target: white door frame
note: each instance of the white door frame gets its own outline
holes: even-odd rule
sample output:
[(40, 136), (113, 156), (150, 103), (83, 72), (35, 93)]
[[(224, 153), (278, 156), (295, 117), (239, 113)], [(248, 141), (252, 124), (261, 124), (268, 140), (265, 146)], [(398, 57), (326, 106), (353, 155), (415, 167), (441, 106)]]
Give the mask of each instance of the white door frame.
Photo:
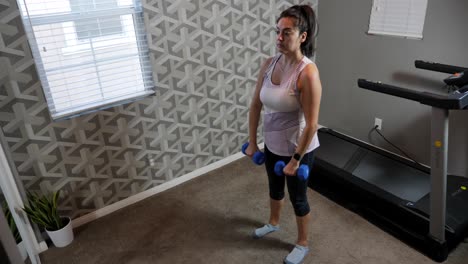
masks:
[(9, 261), (9, 263), (22, 263), (24, 264), (23, 260), (15, 240), (3, 212), (0, 212), (0, 244), (3, 249), (5, 252)]
[(29, 257), (32, 264), (41, 264), (39, 254), (48, 248), (45, 242), (38, 243), (36, 236), (29, 220), (27, 216), (23, 210), (24, 204), (20, 194), (11, 169), (1, 142), (0, 143), (0, 187), (4, 195), (17, 227), (22, 239), (23, 240)]

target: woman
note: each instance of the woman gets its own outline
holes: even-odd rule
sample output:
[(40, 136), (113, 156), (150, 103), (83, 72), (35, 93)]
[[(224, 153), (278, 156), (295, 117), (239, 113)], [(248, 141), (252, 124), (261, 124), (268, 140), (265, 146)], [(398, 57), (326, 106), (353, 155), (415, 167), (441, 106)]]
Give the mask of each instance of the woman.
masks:
[[(306, 164), (311, 168), (313, 160), (313, 150), (319, 146), (317, 134), (319, 110), (322, 90), (317, 67), (308, 57), (313, 56), (316, 25), (315, 13), (309, 5), (298, 5), (289, 8), (281, 13), (276, 25), (278, 54), (267, 60), (261, 67), (249, 114), (249, 145), (245, 152), (251, 157), (258, 149), (257, 142), (257, 131), (261, 110), (264, 105), (264, 117), (265, 164), (269, 182), (270, 206), (270, 216), (268, 224), (254, 231), (254, 238), (260, 238), (267, 234), (279, 229), (279, 218), (284, 199), (284, 189), (286, 181), (290, 199), (295, 211), (298, 234), (295, 248), (285, 257), (285, 263), (301, 263), (308, 252), (308, 225), (310, 221), (310, 210), (307, 199), (307, 181), (300, 180), (296, 175), (298, 167), (302, 164)], [(283, 176), (277, 176), (274, 172), (274, 164), (281, 159), (286, 165), (283, 170)]]

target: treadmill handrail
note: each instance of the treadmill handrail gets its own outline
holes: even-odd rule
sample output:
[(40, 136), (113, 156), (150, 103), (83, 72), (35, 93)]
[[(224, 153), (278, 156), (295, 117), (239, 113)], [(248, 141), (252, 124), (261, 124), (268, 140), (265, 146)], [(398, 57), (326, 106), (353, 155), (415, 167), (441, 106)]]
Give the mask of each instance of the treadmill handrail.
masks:
[(420, 92), (396, 86), (386, 84), (379, 82), (375, 82), (363, 79), (358, 79), (358, 86), (365, 89), (374, 91), (399, 97), (419, 102), (423, 104), (445, 109), (465, 109), (468, 105), (468, 93), (453, 93), (448, 96), (444, 96), (436, 94), (425, 92)]
[(461, 72), (468, 71), (468, 68), (464, 68), (464, 67), (450, 65), (431, 62), (419, 60), (415, 60), (415, 67), (421, 69), (429, 70), (439, 72), (447, 73), (452, 74)]

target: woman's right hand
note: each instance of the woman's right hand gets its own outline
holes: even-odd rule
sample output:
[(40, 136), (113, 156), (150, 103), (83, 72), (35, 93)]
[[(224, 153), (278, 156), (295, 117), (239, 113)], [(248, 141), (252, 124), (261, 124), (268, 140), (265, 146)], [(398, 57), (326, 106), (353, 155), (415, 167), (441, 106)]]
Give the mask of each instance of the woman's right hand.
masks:
[(254, 154), (258, 151), (259, 151), (259, 149), (257, 145), (258, 144), (254, 144), (249, 142), (249, 144), (246, 150), (245, 149), (245, 154), (250, 157), (252, 158)]

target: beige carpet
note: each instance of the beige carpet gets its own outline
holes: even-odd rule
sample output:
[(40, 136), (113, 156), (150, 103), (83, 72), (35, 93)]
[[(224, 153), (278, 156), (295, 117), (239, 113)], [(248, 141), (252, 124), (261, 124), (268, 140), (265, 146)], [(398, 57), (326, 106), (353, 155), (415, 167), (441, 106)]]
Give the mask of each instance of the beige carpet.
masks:
[[(292, 206), (287, 202), (281, 219), (281, 230), (263, 239), (255, 240), (250, 237), (254, 228), (263, 225), (268, 218), (268, 192), (266, 175), (263, 167), (259, 167), (250, 162), (246, 157), (227, 166), (195, 179), (76, 229), (74, 242), (66, 248), (52, 248), (40, 255), (44, 264), (61, 263), (105, 264), (128, 263), (240, 263), (280, 263), (292, 248), (296, 238), (296, 228)], [(337, 263), (341, 264), (374, 263), (415, 263), (422, 264), (435, 262), (353, 213), (343, 208), (312, 190), (309, 190), (309, 199), (313, 214), (310, 230), (311, 251), (304, 263)], [(468, 264), (468, 244), (464, 243), (454, 250), (445, 263), (454, 264)]]

